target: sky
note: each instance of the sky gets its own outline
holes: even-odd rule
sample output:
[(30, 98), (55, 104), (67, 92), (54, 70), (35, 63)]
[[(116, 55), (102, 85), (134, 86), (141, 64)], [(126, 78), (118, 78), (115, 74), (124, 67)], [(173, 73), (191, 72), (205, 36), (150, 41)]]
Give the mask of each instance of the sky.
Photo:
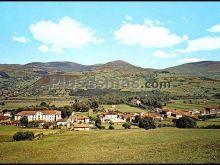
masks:
[(104, 2), (0, 2), (0, 64), (23, 64), (35, 62), (68, 61), (88, 65), (104, 63), (116, 60), (123, 60), (137, 66), (145, 68), (150, 68), (161, 69), (190, 62), (205, 61), (220, 61), (220, 2), (110, 2)]

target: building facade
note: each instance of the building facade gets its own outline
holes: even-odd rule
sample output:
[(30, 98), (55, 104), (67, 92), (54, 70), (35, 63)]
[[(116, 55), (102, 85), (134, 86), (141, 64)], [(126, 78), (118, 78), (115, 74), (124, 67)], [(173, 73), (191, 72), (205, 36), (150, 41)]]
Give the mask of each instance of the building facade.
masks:
[(18, 120), (20, 120), (23, 116), (27, 116), (29, 122), (30, 121), (34, 121), (43, 120), (47, 122), (51, 122), (56, 121), (60, 119), (61, 119), (61, 111), (53, 110), (40, 110), (36, 111), (22, 111), (16, 114), (15, 117), (15, 121)]

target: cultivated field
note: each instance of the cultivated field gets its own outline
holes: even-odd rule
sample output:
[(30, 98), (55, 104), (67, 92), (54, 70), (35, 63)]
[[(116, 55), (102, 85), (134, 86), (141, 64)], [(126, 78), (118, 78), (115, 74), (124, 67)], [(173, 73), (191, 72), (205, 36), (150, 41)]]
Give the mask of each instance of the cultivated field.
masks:
[[(140, 112), (143, 112), (144, 110), (140, 108), (134, 107), (128, 106), (130, 105), (122, 104), (118, 104), (120, 105), (116, 105), (116, 110), (120, 111), (121, 112), (134, 112), (132, 113), (138, 112), (136, 113)], [(111, 108), (111, 105), (103, 105), (103, 107), (107, 110), (109, 108)]]
[(186, 103), (183, 103), (184, 100), (175, 100), (175, 102), (173, 103), (167, 103), (166, 107), (170, 109), (176, 109), (187, 110), (194, 109), (203, 110), (208, 106), (212, 106), (216, 107), (220, 106), (220, 101), (219, 99), (207, 100), (204, 99), (192, 100), (192, 103), (189, 103), (189, 99), (184, 101), (186, 101)]
[(85, 132), (75, 131), (54, 135), (46, 136), (42, 140), (13, 142), (4, 142), (0, 143), (0, 163), (220, 163), (220, 130), (204, 129), (189, 129), (167, 128), (158, 128), (151, 130), (138, 129), (122, 130), (93, 130)]

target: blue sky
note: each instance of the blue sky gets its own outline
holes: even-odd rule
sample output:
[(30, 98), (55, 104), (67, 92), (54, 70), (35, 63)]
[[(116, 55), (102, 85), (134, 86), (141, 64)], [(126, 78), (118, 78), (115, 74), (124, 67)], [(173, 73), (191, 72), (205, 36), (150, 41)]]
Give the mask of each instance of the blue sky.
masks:
[(25, 64), (31, 62), (70, 61), (88, 65), (91, 64), (104, 63), (115, 60), (123, 60), (135, 65), (146, 68), (164, 68), (177, 65), (184, 63), (206, 60), (211, 60), (220, 61), (219, 53), (220, 49), (220, 2), (0, 2), (1, 21), (0, 40), (0, 63), (10, 63)]

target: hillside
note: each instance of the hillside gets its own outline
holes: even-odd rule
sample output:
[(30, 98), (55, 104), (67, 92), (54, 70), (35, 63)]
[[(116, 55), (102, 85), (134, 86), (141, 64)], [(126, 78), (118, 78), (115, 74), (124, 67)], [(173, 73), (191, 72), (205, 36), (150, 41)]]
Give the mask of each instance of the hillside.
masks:
[(98, 66), (94, 65), (84, 65), (72, 62), (54, 62), (42, 63), (38, 62), (34, 62), (32, 63), (27, 64), (24, 66), (27, 66), (29, 68), (40, 68), (44, 70), (48, 70), (52, 71), (53, 70), (66, 72), (69, 71), (90, 71), (96, 67)]
[(188, 74), (200, 77), (203, 77), (216, 79), (220, 79), (220, 61), (200, 61), (202, 62), (197, 62), (184, 64), (168, 68), (164, 69), (165, 70), (173, 72), (180, 73)]
[[(165, 70), (147, 69), (133, 65), (121, 60), (117, 60), (105, 64), (93, 65), (83, 65), (71, 62), (53, 62), (43, 63), (35, 62), (23, 65), (11, 64), (4, 64), (0, 65), (0, 87), (1, 91), (7, 90), (12, 91), (16, 91), (24, 95), (35, 95), (60, 94), (64, 91), (62, 87), (74, 88), (74, 81), (78, 79), (83, 80), (109, 80), (107, 81), (117, 80), (121, 83), (118, 90), (123, 91), (129, 91), (133, 92), (155, 90), (155, 88), (146, 88), (145, 83), (149, 81), (157, 81), (159, 90), (168, 92), (173, 96), (213, 96), (217, 94), (220, 89), (220, 62), (206, 61), (186, 64), (164, 69)], [(134, 88), (131, 84), (127, 87), (123, 85), (125, 79), (130, 82), (138, 82), (139, 86)], [(171, 82), (171, 88), (160, 88), (160, 82)], [(54, 86), (55, 86), (59, 89), (52, 92), (49, 90)], [(64, 95), (68, 95), (70, 90), (65, 90)], [(106, 88), (112, 88), (112, 86), (109, 82), (110, 85), (103, 87)], [(82, 84), (88, 86), (84, 83)]]

